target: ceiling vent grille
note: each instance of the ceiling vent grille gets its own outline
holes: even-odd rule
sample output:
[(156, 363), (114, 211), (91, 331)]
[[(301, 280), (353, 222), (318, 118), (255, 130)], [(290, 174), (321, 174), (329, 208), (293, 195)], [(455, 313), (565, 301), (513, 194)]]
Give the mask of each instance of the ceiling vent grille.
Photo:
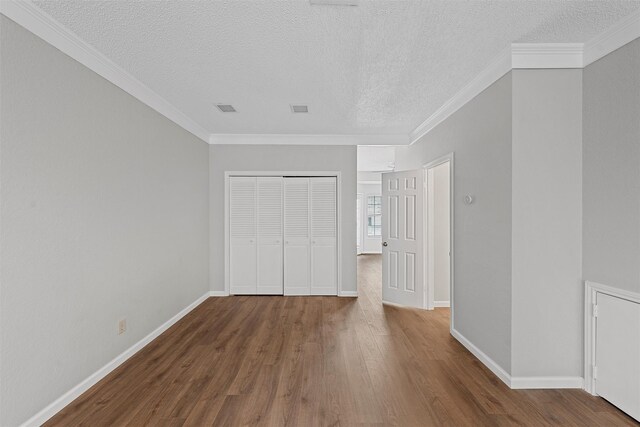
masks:
[(221, 112), (226, 113), (232, 113), (236, 112), (236, 110), (232, 105), (226, 104), (216, 104), (216, 106)]
[(308, 106), (306, 105), (290, 105), (292, 113), (308, 113)]

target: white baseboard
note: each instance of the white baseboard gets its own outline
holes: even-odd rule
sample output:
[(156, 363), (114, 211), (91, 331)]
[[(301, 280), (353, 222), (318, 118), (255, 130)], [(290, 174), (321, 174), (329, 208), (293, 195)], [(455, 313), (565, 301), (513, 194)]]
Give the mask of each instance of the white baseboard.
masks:
[(511, 377), (511, 388), (514, 389), (582, 389), (584, 384), (582, 377), (574, 377), (555, 376), (551, 377)]
[(439, 308), (441, 308), (446, 307), (446, 308), (450, 307), (450, 301), (434, 301), (434, 307)]
[(482, 351), (473, 344), (465, 337), (456, 330), (452, 328), (451, 335), (455, 338), (465, 347), (489, 369), (508, 386), (511, 387), (511, 376), (500, 366)]
[(358, 297), (358, 291), (341, 291), (339, 295), (341, 297)]
[(203, 302), (209, 297), (209, 293), (207, 292), (156, 329), (94, 373), (60, 397), (22, 424), (22, 427), (40, 426), (91, 387), (164, 332), (191, 311)]
[(225, 291), (210, 291), (209, 296), (212, 297), (223, 297), (230, 296), (228, 295), (230, 294)]
[(583, 389), (583, 377), (555, 376), (525, 377), (513, 377), (509, 374), (494, 361), (455, 329), (450, 332), (453, 336), (508, 386), (512, 389)]

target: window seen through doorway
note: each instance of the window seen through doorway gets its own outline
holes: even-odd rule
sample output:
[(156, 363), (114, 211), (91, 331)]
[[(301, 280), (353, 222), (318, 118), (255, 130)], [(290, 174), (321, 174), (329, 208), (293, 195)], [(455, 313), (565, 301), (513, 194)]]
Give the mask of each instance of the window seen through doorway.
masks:
[(381, 237), (381, 217), (382, 212), (381, 201), (381, 196), (367, 196), (367, 235), (370, 237)]

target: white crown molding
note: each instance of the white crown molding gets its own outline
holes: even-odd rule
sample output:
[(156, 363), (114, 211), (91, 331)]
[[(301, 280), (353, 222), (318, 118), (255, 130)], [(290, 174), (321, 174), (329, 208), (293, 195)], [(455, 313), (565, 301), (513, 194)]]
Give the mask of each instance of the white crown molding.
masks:
[(640, 9), (632, 14), (622, 19), (611, 27), (585, 43), (514, 43), (498, 55), (479, 75), (466, 85), (433, 114), (409, 134), (410, 146), (421, 138), (496, 81), (512, 69), (573, 68), (583, 68), (632, 41), (640, 37)]
[(19, 1), (15, 0), (1, 0), (0, 5), (0, 12), (7, 17), (88, 68), (120, 88), (186, 130), (204, 141), (208, 141), (209, 133), (181, 111), (112, 61), (43, 11), (28, 0)]
[(183, 309), (156, 329), (129, 348), (60, 397), (24, 422), (20, 427), (30, 427), (40, 426), (94, 385), (155, 339), (206, 300), (210, 296), (208, 292)]
[(242, 145), (250, 144), (255, 145), (365, 145), (407, 145), (409, 141), (407, 135), (400, 134), (386, 135), (352, 135), (306, 134), (211, 134), (209, 143), (215, 145), (223, 144)]
[(640, 9), (632, 14), (622, 19), (611, 27), (590, 40), (585, 45), (583, 62), (585, 67), (592, 63), (632, 41), (640, 37)]
[(189, 132), (210, 144), (347, 145), (411, 145), (512, 69), (569, 68), (582, 68), (596, 61), (640, 36), (640, 10), (624, 18), (605, 31), (585, 43), (514, 43), (498, 55), (489, 65), (408, 135), (318, 135), (302, 134), (298, 135), (258, 134), (210, 134), (197, 123), (177, 108), (47, 14), (28, 0), (0, 0), (0, 12), (6, 16), (166, 117)]
[(538, 69), (542, 68), (546, 69), (565, 68), (583, 68), (583, 55), (584, 45), (581, 43), (513, 43), (511, 47), (511, 55), (512, 69)]
[(470, 101), (496, 81), (511, 70), (511, 48), (504, 50), (477, 76), (466, 85), (414, 130), (409, 134), (409, 141), (410, 145), (414, 143)]

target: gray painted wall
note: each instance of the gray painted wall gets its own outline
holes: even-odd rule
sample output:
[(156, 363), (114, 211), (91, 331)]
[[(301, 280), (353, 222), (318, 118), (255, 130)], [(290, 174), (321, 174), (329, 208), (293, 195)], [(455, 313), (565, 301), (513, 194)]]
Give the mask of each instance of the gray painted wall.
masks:
[(250, 145), (211, 145), (210, 150), (210, 273), (210, 286), (212, 291), (224, 291), (224, 171), (342, 171), (342, 196), (340, 201), (342, 220), (342, 289), (346, 291), (356, 291), (356, 194), (357, 176), (356, 165), (357, 155), (356, 146)]
[(640, 38), (630, 43), (590, 65), (584, 69), (583, 140), (583, 274), (584, 279), (640, 293)]
[[(455, 261), (454, 272), (455, 328), (509, 373), (511, 362), (511, 136), (511, 117), (512, 111), (511, 73), (508, 73), (410, 147), (398, 147), (396, 154), (396, 170), (414, 169), (454, 151), (454, 251)], [(473, 205), (465, 205), (462, 198), (467, 194), (473, 195), (476, 199)]]
[[(1, 354), (1, 426), (13, 426), (25, 421), (208, 291), (208, 146), (140, 102), (6, 18), (0, 17), (0, 63), (1, 119), (0, 144), (0, 230)], [(126, 315), (129, 330), (123, 335), (117, 336), (117, 321)]]
[(582, 70), (555, 69), (551, 70), (513, 70), (512, 211), (512, 376), (582, 376), (582, 333), (583, 315), (581, 275), (582, 153)]

